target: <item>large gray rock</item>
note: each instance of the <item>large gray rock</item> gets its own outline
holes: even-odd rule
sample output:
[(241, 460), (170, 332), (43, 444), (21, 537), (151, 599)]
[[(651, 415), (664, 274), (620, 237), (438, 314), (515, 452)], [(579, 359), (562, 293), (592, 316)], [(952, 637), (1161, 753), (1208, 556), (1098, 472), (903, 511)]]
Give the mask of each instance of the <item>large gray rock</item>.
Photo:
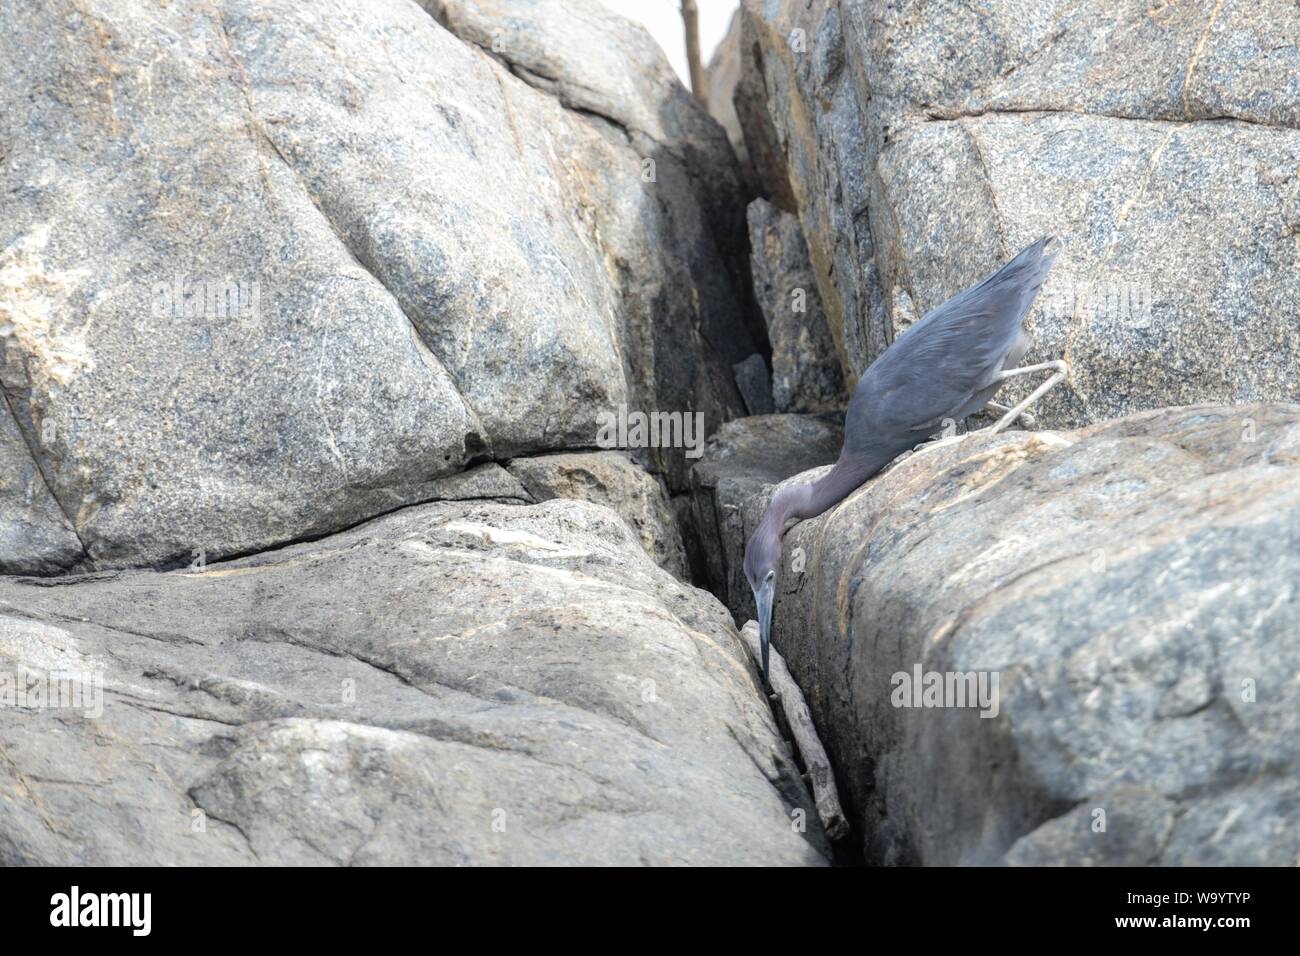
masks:
[(661, 483), (631, 462), (624, 452), (565, 453), (513, 460), (508, 467), (509, 474), (520, 483), (530, 500), (540, 502), (561, 498), (587, 501), (608, 506), (627, 521), (647, 553), (655, 562), (678, 578), (687, 579), (686, 556), (673, 508)]
[[(860, 3), (849, 0), (747, 0), (740, 44), (760, 47), (754, 61), (769, 107), (764, 122), (745, 125), (746, 142), (777, 135), (831, 326), (850, 376), (859, 373), (903, 328), (893, 305), (911, 299), (921, 314), (982, 277), (1040, 235), (1058, 234), (1066, 246), (1028, 323), (1037, 343), (1026, 361), (1067, 357), (1074, 367), (1069, 382), (1042, 401), (1038, 420), (1053, 426), (1077, 426), (1145, 409), (1193, 402), (1290, 401), (1300, 392), (1300, 341), (1294, 333), (1300, 310), (1300, 173), (1300, 7), (1286, 0), (1246, 4), (1206, 0), (1158, 6), (1134, 0), (1111, 4), (989, 2), (975, 6), (950, 0), (925, 5)], [(1034, 386), (1026, 380), (1006, 389), (1014, 399)]]
[(835, 462), (843, 440), (843, 415), (786, 415), (751, 416), (726, 423), (706, 444), (703, 455), (692, 471), (688, 548), (697, 556), (698, 580), (705, 581), (712, 592), (722, 596), (739, 623), (754, 615), (753, 601), (743, 574), (744, 547), (752, 528), (746, 528), (747, 503), (773, 484), (814, 467)]
[(763, 312), (772, 350), (772, 389), (775, 412), (803, 413), (842, 410), (848, 402), (839, 360), (821, 304), (798, 217), (780, 210), (763, 199), (755, 199), (748, 207), (747, 216), (750, 236), (751, 268), (756, 298)]
[[(712, 429), (727, 415), (743, 413), (731, 381), (695, 382), (699, 374), (719, 377), (766, 342), (764, 325), (750, 308), (743, 179), (726, 133), (681, 83), (660, 47), (645, 29), (612, 12), (598, 0), (419, 0), (452, 33), (484, 50), (527, 84), (552, 95), (572, 114), (613, 141), (616, 153), (573, 157), (585, 216), (594, 219), (593, 234), (605, 253), (605, 268), (613, 273), (631, 343), (652, 343), (624, 367), (625, 375), (664, 409), (705, 411)], [(686, 486), (690, 462), (672, 454), (656, 460), (676, 491)]]
[(411, 508), (323, 540), (190, 572), (125, 571), (61, 579), (0, 578), (0, 670), (9, 680), (0, 689), (49, 686), (50, 673), (63, 674), (62, 697), (0, 708), (0, 864), (818, 864), (824, 862), (825, 840), (731, 620), (714, 598), (677, 581), (652, 563), (623, 521), (604, 507), (555, 500), (542, 505), (442, 504)]
[(781, 209), (797, 213), (802, 224), (819, 293), (846, 381), (851, 388), (868, 363), (892, 341), (868, 215), (874, 157), (868, 151), (862, 99), (846, 50), (838, 0), (785, 3), (780, 0), (747, 0), (742, 9), (741, 28), (742, 74), (735, 97), (750, 155), (769, 157), (765, 164), (755, 164), (762, 194)]
[[(0, 69), (0, 386), (52, 493), (97, 567), (175, 563), (202, 549), (210, 556), (244, 553), (332, 530), (431, 496), (429, 482), (483, 460), (593, 445), (600, 417), (621, 407), (704, 412), (710, 429), (742, 409), (730, 366), (755, 351), (741, 306), (745, 239), (736, 163), (722, 131), (679, 85), (645, 33), (591, 3), (457, 5), (459, 39), (411, 1), (182, 0), (162, 5), (115, 0), (60, 0), (36, 5), (3, 0)], [(683, 490), (689, 464), (677, 449), (646, 449), (640, 461)], [(516, 48), (533, 34), (517, 12), (549, 25), (543, 62)], [(610, 56), (628, 67), (615, 90), (591, 85)], [(484, 28), (502, 34), (505, 63), (474, 42)]]
[[(1005, 433), (927, 450), (897, 464), (825, 514), (787, 532), (774, 619), (774, 641), (807, 694), (870, 861), (892, 863), (1293, 864), (1300, 852), (1300, 643), (1300, 405), (1161, 409), (1074, 432)], [(970, 707), (906, 707), (898, 674), (998, 675), (995, 717)], [(772, 488), (745, 502), (743, 526), (723, 530), (741, 536), (760, 518)]]

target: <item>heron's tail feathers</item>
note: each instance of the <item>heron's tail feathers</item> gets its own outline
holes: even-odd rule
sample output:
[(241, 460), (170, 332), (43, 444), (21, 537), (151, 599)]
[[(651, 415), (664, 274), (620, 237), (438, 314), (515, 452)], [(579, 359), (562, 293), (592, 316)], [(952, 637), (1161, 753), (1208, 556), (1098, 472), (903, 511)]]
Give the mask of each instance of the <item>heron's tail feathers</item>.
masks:
[(1041, 244), (1040, 255), (1040, 262), (1044, 270), (1049, 270), (1063, 249), (1063, 243), (1056, 236), (1046, 236), (1035, 245)]
[(1048, 235), (1041, 238), (1021, 251), (1003, 269), (1007, 271), (1033, 270), (1033, 272), (1044, 271), (1051, 267), (1062, 248), (1062, 243), (1057, 237)]
[(1018, 287), (1021, 293), (1022, 315), (1038, 294), (1062, 248), (1060, 241), (1055, 236), (1045, 236), (1024, 249), (1001, 269), (994, 278), (1010, 283), (1014, 287)]

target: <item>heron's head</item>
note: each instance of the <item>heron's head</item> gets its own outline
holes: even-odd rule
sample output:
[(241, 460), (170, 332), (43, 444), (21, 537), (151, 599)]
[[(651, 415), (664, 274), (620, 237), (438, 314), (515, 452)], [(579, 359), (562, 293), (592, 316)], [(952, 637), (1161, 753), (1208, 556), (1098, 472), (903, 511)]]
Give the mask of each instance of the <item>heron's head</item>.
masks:
[(749, 541), (746, 550), (744, 562), (744, 571), (755, 598), (759, 630), (764, 682), (768, 684), (769, 676), (768, 660), (771, 622), (776, 576), (781, 556), (781, 529), (764, 520)]

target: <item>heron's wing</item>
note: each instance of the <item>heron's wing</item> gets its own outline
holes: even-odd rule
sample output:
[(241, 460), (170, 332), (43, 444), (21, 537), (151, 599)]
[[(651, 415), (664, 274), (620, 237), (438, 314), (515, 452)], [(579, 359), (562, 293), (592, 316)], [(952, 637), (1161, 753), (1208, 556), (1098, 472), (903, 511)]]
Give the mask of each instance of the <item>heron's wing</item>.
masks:
[(1021, 325), (1057, 254), (1043, 255), (1049, 240), (1045, 238), (1025, 249), (998, 272), (932, 310), (898, 340), (871, 366), (859, 387), (871, 427), (881, 431), (898, 432), (931, 429), (968, 406), (975, 396), (993, 384), (1008, 354), (1022, 334)]

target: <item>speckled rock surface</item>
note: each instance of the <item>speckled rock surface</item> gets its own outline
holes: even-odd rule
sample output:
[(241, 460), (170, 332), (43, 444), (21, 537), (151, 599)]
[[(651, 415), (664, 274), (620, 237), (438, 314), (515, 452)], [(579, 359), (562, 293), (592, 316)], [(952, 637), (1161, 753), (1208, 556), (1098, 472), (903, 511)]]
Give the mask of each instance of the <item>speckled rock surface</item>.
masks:
[[(905, 323), (893, 305), (911, 299), (921, 314), (983, 277), (1044, 233), (1060, 236), (1066, 246), (1027, 324), (1038, 343), (1026, 362), (1067, 356), (1074, 366), (1068, 387), (1055, 389), (1040, 406), (1040, 423), (1069, 428), (1146, 409), (1195, 402), (1294, 401), (1300, 393), (1300, 85), (1300, 7), (1286, 0), (1253, 3), (1206, 0), (1156, 5), (1130, 0), (1112, 4), (912, 2), (746, 0), (739, 48), (757, 44), (749, 81), (761, 84), (768, 109), (763, 121), (743, 124), (746, 137), (765, 144), (775, 131), (785, 166), (765, 187), (774, 196), (788, 182), (793, 190), (822, 298), (848, 377), (857, 376)], [(1022, 380), (1007, 388), (1009, 398), (1023, 397), (1035, 383)]]
[[(1300, 851), (1300, 643), (1300, 405), (1167, 408), (1072, 432), (1009, 433), (932, 449), (903, 460), (826, 513), (786, 532), (772, 636), (808, 697), (869, 862), (936, 864), (1294, 864)], [(895, 674), (997, 675), (994, 714), (969, 706), (901, 706)], [(753, 526), (770, 498), (771, 488), (746, 500), (744, 525)]]
[[(620, 407), (703, 411), (711, 428), (743, 410), (730, 368), (760, 347), (749, 340), (742, 308), (745, 236), (735, 160), (721, 130), (681, 87), (645, 33), (616, 17), (587, 18), (583, 32), (566, 27), (590, 2), (529, 6), (552, 26), (542, 64), (511, 46), (529, 33), (503, 4), (457, 4), (459, 38), (410, 0), (180, 0), (164, 5), (109, 0), (0, 4), (0, 384), (20, 430), (95, 566), (178, 565), (200, 550), (210, 557), (243, 553), (334, 530), (432, 495), (429, 482), (482, 460), (592, 445), (600, 416)], [(582, 98), (596, 56), (631, 58), (626, 85)], [(641, 463), (684, 490), (688, 463), (677, 450), (645, 450)], [(508, 42), (494, 55), (474, 41), (495, 23)]]
[(62, 579), (0, 578), (0, 671), (35, 687), (55, 671), (101, 689), (100, 700), (50, 696), (43, 705), (0, 707), (0, 863), (79, 865), (717, 864), (816, 865), (825, 862), (825, 840), (731, 620), (716, 599), (679, 582), (650, 561), (624, 522), (606, 508), (554, 500), (542, 505), (445, 504), (416, 506), (330, 538), (192, 572), (125, 571)]
[(615, 451), (569, 453), (516, 459), (507, 466), (510, 476), (519, 482), (531, 501), (540, 502), (561, 498), (588, 501), (609, 507), (627, 522), (649, 556), (668, 572), (683, 580), (687, 577), (686, 558), (675, 514), (665, 489), (659, 481), (639, 468), (623, 453)]
[(747, 215), (750, 236), (751, 264), (755, 295), (764, 315), (772, 350), (772, 396), (776, 412), (811, 413), (845, 409), (848, 399), (836, 350), (821, 304), (798, 217), (780, 210), (759, 198), (749, 205)]

